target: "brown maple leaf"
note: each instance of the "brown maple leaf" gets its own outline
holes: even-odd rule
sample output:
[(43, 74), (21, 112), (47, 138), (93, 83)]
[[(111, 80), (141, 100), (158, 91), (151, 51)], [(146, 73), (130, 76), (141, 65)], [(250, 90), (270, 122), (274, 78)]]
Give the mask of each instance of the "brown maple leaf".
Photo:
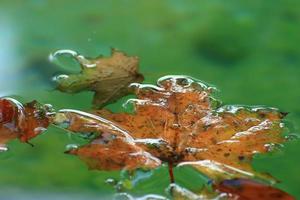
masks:
[(30, 143), (28, 141), (36, 136), (45, 130), (45, 128), (49, 126), (49, 121), (44, 112), (47, 105), (42, 108), (40, 104), (35, 101), (28, 103), (23, 106), (21, 103), (14, 99), (10, 98), (1, 98), (0, 101), (0, 147), (3, 151), (7, 149), (6, 144), (9, 141), (18, 138), (22, 142)]
[(100, 56), (94, 59), (85, 58), (84, 56), (72, 51), (61, 50), (56, 52), (52, 55), (52, 58), (62, 54), (69, 54), (77, 60), (81, 67), (81, 72), (77, 74), (65, 75), (57, 75), (54, 79), (57, 83), (57, 89), (63, 92), (74, 93), (82, 91), (91, 91), (95, 92), (93, 101), (94, 107), (100, 108), (119, 99), (124, 96), (128, 95), (130, 91), (128, 87), (130, 83), (143, 81), (143, 76), (138, 72), (139, 60), (137, 56), (128, 56), (124, 53), (113, 48), (111, 57), (106, 57)]
[(88, 164), (90, 168), (101, 170), (112, 170), (125, 169), (132, 170), (138, 168), (154, 168), (165, 162), (169, 164), (171, 182), (174, 182), (172, 167), (177, 166), (190, 165), (199, 171), (217, 182), (227, 179), (240, 178), (249, 178), (267, 180), (274, 184), (274, 179), (266, 174), (256, 173), (251, 166), (251, 160), (254, 154), (268, 152), (277, 144), (281, 144), (285, 140), (283, 136), (284, 126), (282, 119), (286, 114), (272, 108), (236, 106), (220, 106), (211, 95), (214, 88), (192, 78), (184, 76), (166, 76), (158, 80), (157, 86), (145, 84), (132, 84), (131, 87), (135, 88), (137, 99), (130, 99), (129, 102), (133, 103), (135, 108), (134, 113), (113, 113), (107, 110), (98, 110), (92, 114), (70, 110), (61, 110), (52, 121), (57, 124), (63, 124), (66, 128), (75, 133), (92, 134), (91, 143), (69, 151), (68, 153), (77, 155)]

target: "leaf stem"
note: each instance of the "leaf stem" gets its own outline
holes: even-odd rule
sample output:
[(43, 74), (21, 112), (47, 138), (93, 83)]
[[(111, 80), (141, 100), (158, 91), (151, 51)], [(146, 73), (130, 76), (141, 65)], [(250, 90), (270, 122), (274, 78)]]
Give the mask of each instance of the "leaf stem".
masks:
[(168, 162), (168, 169), (169, 173), (170, 183), (175, 183), (175, 180), (173, 172), (173, 163), (172, 162)]

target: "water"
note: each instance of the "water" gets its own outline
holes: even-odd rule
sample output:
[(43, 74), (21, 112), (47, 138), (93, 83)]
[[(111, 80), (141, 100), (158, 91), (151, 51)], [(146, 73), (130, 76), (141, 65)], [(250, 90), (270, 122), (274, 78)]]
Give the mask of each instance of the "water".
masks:
[[(153, 174), (137, 171), (132, 174), (132, 170), (139, 168), (151, 169), (159, 167), (163, 161), (168, 163), (169, 167), (170, 182), (174, 183), (173, 166), (181, 167), (187, 165), (192, 166), (201, 173), (214, 180), (238, 178), (244, 178), (257, 179), (274, 185), (277, 181), (268, 175), (258, 173), (236, 162), (234, 158), (224, 160), (217, 155), (224, 147), (226, 157), (233, 153), (237, 154), (240, 161), (251, 161), (252, 155), (258, 153), (261, 148), (248, 146), (244, 151), (252, 150), (251, 154), (243, 155), (243, 146), (233, 147), (241, 143), (251, 143), (251, 137), (261, 134), (272, 132), (274, 141), (282, 142), (284, 140), (277, 139), (285, 125), (280, 120), (285, 116), (276, 109), (271, 108), (232, 106), (218, 108), (216, 113), (209, 97), (211, 91), (210, 87), (197, 83), (195, 79), (182, 76), (167, 76), (159, 79), (158, 84), (159, 89), (148, 84), (144, 87), (140, 84), (136, 93), (141, 100), (134, 101), (135, 105), (147, 108), (148, 106), (160, 108), (162, 112), (168, 112), (171, 123), (158, 124), (154, 126), (158, 119), (157, 112), (148, 114), (151, 119), (151, 128), (156, 130), (160, 125), (164, 130), (156, 136), (141, 138), (136, 137), (136, 129), (130, 130), (119, 126), (117, 122), (124, 123), (122, 120), (114, 122), (97, 115), (73, 109), (63, 109), (56, 112), (50, 104), (40, 105), (35, 102), (24, 106), (19, 102), (13, 99), (2, 99), (3, 103), (7, 102), (16, 107), (17, 119), (24, 123), (30, 116), (27, 107), (34, 105), (34, 116), (39, 120), (45, 118), (51, 121), (54, 125), (81, 137), (87, 140), (87, 144), (81, 147), (74, 144), (68, 145), (66, 153), (79, 156), (82, 160), (86, 162), (90, 169), (105, 170), (113, 170), (124, 169), (131, 170), (124, 172), (120, 181), (107, 181), (119, 192), (133, 189), (141, 180), (150, 178)], [(207, 129), (211, 129), (212, 135), (214, 130), (225, 131), (229, 128), (233, 128), (234, 132), (229, 132), (231, 136), (218, 142), (218, 135), (211, 139), (204, 146), (196, 140), (200, 138), (200, 142), (206, 138), (201, 135), (206, 133)], [(262, 145), (266, 149), (261, 152), (275, 150), (278, 145), (270, 139), (260, 141), (257, 137), (256, 145)], [(143, 118), (143, 110), (137, 109), (134, 118)], [(46, 130), (45, 127), (34, 127), (34, 132), (38, 134)], [(166, 129), (176, 130), (174, 134), (164, 134)], [(1, 111), (2, 115), (6, 114), (5, 105)], [(186, 124), (188, 120), (197, 120), (191, 124)], [(209, 155), (210, 151), (216, 155)], [(21, 137), (27, 137), (24, 133)], [(123, 155), (120, 161), (119, 155)]]
[[(111, 2), (100, 2), (92, 0), (89, 4), (77, 2), (73, 4), (56, 0), (50, 1), (29, 1), (20, 6), (17, 2), (3, 0), (0, 4), (0, 39), (2, 47), (0, 50), (1, 94), (5, 95), (16, 94), (16, 86), (19, 94), (28, 101), (39, 98), (43, 103), (50, 103), (60, 108), (89, 109), (92, 94), (74, 95), (45, 91), (41, 87), (47, 84), (56, 69), (54, 65), (43, 63), (35, 66), (31, 64), (34, 60), (41, 59), (47, 60), (47, 55), (57, 49), (75, 49), (85, 55), (96, 56), (100, 53), (109, 54), (111, 47), (117, 47), (131, 54), (141, 56), (140, 70), (146, 75), (148, 83), (154, 83), (157, 78), (166, 74), (186, 74), (216, 84), (222, 91), (221, 96), (224, 103), (235, 104), (264, 105), (279, 107), (290, 114), (287, 119), (295, 124), (294, 134), (298, 132), (300, 123), (299, 96), (300, 74), (298, 51), (299, 53), (298, 36), (299, 28), (298, 24), (299, 2), (295, 0), (287, 1), (264, 1), (259, 3), (239, 1), (229, 1), (225, 4), (213, 1), (182, 3), (175, 1), (164, 2), (156, 0), (149, 2), (131, 2), (127, 1)], [(65, 144), (72, 143), (59, 129), (52, 129), (44, 135), (35, 139), (35, 150), (16, 142), (10, 143), (10, 152), (14, 151), (15, 155), (7, 161), (1, 163), (1, 185), (6, 186), (10, 183), (16, 187), (30, 187), (51, 190), (52, 186), (64, 189), (69, 186), (78, 192), (88, 188), (102, 194), (111, 191), (101, 183), (106, 179), (106, 172), (96, 173), (88, 172), (85, 166), (77, 160), (62, 154)], [(299, 141), (290, 141), (283, 149), (283, 153), (268, 155), (262, 158), (254, 157), (254, 164), (257, 170), (269, 172), (282, 181), (278, 186), (300, 198), (298, 170), (300, 164), (299, 153)], [(152, 193), (161, 192), (166, 186), (153, 180), (146, 183), (140, 190)], [(81, 70), (75, 61), (74, 67), (64, 66), (69, 70)], [(109, 106), (118, 111), (123, 110), (119, 103)], [(163, 170), (156, 178), (162, 180), (165, 175)], [(60, 167), (52, 167), (59, 159)], [(30, 172), (33, 168), (37, 169), (34, 175)], [(187, 175), (194, 178), (195, 173)], [(184, 179), (185, 173), (178, 180)]]

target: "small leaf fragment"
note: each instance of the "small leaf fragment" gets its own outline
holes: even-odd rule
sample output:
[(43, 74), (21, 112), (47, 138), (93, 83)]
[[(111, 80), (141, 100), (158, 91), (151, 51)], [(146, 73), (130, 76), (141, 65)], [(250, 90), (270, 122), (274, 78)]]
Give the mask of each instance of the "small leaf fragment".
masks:
[(5, 144), (11, 140), (18, 138), (22, 142), (27, 142), (38, 135), (42, 132), (45, 131), (49, 124), (49, 120), (46, 114), (47, 111), (40, 105), (35, 101), (28, 103), (23, 106), (21, 103), (14, 99), (10, 98), (1, 98), (0, 101), (0, 146), (5, 147)]

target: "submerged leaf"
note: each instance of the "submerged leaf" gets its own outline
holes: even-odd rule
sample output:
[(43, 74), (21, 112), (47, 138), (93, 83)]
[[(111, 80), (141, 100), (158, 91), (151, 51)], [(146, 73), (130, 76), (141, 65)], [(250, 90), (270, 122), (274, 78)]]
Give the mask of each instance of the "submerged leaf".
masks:
[[(184, 76), (167, 76), (158, 80), (157, 86), (137, 83), (131, 85), (139, 99), (132, 99), (127, 103), (133, 103), (136, 111), (132, 114), (126, 113), (113, 113), (107, 110), (99, 110), (91, 114), (80, 112), (61, 111), (60, 113), (69, 124), (66, 128), (74, 132), (85, 133), (95, 132), (99, 135), (89, 144), (80, 148), (73, 152), (84, 160), (93, 168), (111, 170), (119, 169), (123, 167), (131, 169), (144, 167), (149, 160), (144, 158), (150, 158), (156, 162), (150, 168), (159, 166), (161, 161), (174, 165), (191, 165), (202, 173), (218, 182), (226, 179), (239, 178), (250, 178), (266, 180), (273, 184), (276, 180), (267, 174), (256, 173), (251, 166), (251, 160), (254, 154), (270, 152), (270, 144), (279, 144), (285, 141), (282, 135), (284, 128), (282, 118), (286, 115), (273, 108), (234, 106), (220, 106), (211, 95), (213, 88), (195, 79)], [(59, 124), (63, 123), (59, 120), (54, 120)], [(135, 162), (131, 163), (132, 158)]]
[(233, 179), (229, 180), (225, 180), (217, 184), (213, 184), (213, 188), (209, 188), (205, 187), (200, 190), (202, 191), (196, 192), (192, 192), (187, 189), (175, 184), (171, 184), (168, 189), (169, 193), (170, 193), (174, 200), (294, 200), (294, 197), (285, 192), (281, 190), (268, 185), (257, 182), (252, 180), (246, 179)]
[(39, 105), (36, 101), (23, 105), (19, 102), (14, 99), (10, 98), (1, 98), (0, 101), (0, 148), (5, 150), (6, 146), (5, 146), (8, 141), (18, 138), (21, 142), (27, 142), (45, 130), (45, 128), (49, 126), (49, 121), (45, 114), (46, 110)]
[(111, 57), (104, 57), (100, 56), (94, 59), (88, 59), (83, 56), (76, 53), (77, 52), (72, 52), (61, 50), (54, 53), (53, 57), (60, 54), (64, 54), (68, 53), (78, 61), (81, 67), (81, 72), (78, 74), (64, 75), (60, 75), (56, 76), (54, 80), (57, 82), (57, 89), (63, 92), (74, 93), (82, 91), (91, 91), (95, 92), (93, 102), (94, 106), (99, 108), (105, 105), (113, 102), (124, 96), (128, 95), (129, 92), (128, 85), (134, 82), (139, 82), (143, 81), (143, 76), (138, 72), (138, 68), (139, 62), (138, 57), (132, 56), (128, 56), (124, 53), (113, 48)]
[(262, 184), (258, 182), (252, 180), (242, 179), (234, 179), (232, 180), (225, 180), (220, 183), (221, 184), (215, 185), (216, 190), (220, 192), (225, 193), (231, 198), (228, 199), (243, 200), (292, 200), (295, 198), (293, 197), (287, 193), (281, 190), (268, 185)]

